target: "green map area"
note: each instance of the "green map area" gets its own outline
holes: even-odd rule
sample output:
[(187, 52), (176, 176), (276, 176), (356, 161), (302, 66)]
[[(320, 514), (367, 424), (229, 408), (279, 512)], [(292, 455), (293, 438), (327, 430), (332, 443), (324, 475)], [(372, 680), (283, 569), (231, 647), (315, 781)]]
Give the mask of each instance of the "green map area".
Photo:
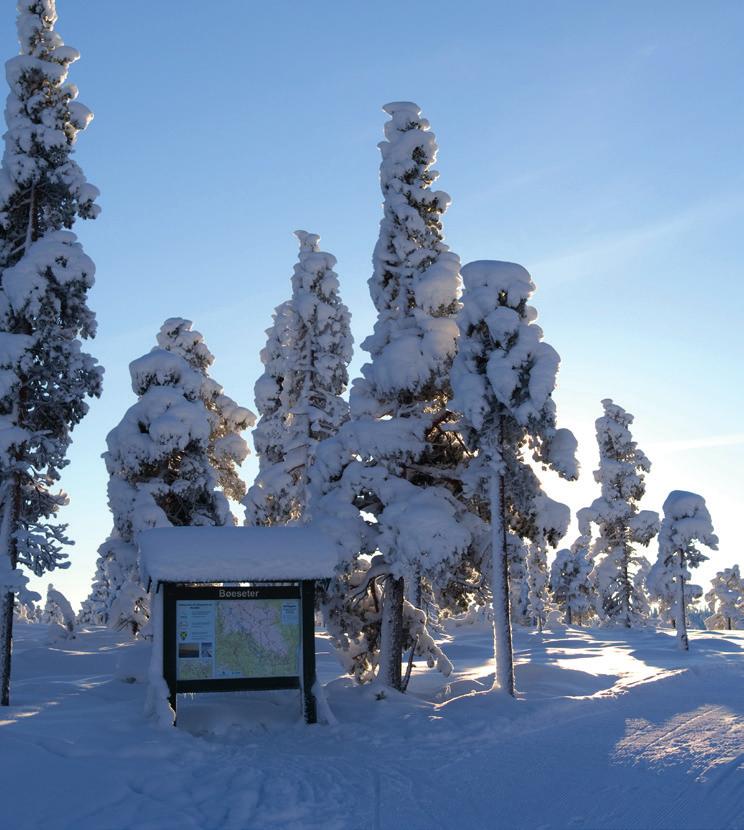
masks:
[(265, 600), (235, 600), (217, 603), (215, 622), (215, 636), (214, 677), (274, 677), (299, 675), (299, 605), (298, 600), (269, 599)]
[(295, 676), (299, 675), (300, 617), (299, 599), (255, 599), (184, 600), (177, 602), (177, 674), (179, 681), (238, 678), (261, 678)]

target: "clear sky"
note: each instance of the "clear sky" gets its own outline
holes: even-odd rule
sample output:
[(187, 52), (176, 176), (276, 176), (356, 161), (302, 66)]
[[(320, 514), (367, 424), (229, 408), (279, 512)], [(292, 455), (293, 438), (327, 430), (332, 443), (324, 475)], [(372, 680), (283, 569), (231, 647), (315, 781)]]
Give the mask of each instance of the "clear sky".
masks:
[[(70, 568), (50, 577), (77, 604), (88, 592), (98, 546), (110, 530), (104, 464), (105, 436), (133, 402), (127, 362), (152, 348), (159, 325), (170, 315), (192, 319), (216, 357), (213, 374), (238, 402), (253, 406), (253, 385), (261, 370), (258, 355), (274, 307), (287, 297), (297, 246), (291, 231), (300, 228), (321, 234), (321, 246), (337, 256), (343, 296), (352, 311), (355, 340), (361, 342), (375, 321), (366, 283), (381, 211), (378, 172), (385, 102), (404, 99), (419, 102), (439, 140), (439, 186), (454, 198), (445, 220), (446, 242), (466, 261), (483, 258), (517, 261), (528, 267), (538, 287), (534, 300), (547, 339), (563, 356), (556, 399), (561, 422), (579, 437), (583, 479), (570, 486), (546, 475), (547, 492), (578, 509), (598, 494), (591, 473), (597, 462), (593, 423), (608, 396), (636, 415), (634, 435), (653, 463), (644, 507), (659, 510), (669, 489), (690, 489), (705, 496), (722, 543), (700, 576), (743, 559), (740, 537), (744, 456), (744, 286), (744, 115), (744, 5), (739, 0), (627, 2), (397, 2), (237, 3), (58, 0), (59, 34), (83, 55), (70, 74), (96, 118), (78, 141), (77, 160), (101, 191), (102, 217), (74, 228), (98, 266), (91, 304), (99, 316), (99, 335), (89, 348), (106, 368), (104, 395), (78, 429), (63, 483), (73, 501), (64, 513), (75, 541)], [(0, 18), (0, 46), (7, 57), (18, 51), (10, 2)], [(250, 483), (256, 459), (249, 459), (243, 470)], [(357, 350), (351, 372), (356, 375), (364, 355)]]

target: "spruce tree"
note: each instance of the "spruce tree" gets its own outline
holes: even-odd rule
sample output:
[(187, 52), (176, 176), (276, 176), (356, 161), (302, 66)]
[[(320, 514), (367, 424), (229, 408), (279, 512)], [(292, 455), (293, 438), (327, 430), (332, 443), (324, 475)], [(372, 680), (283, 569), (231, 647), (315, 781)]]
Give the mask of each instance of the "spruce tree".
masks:
[[(507, 537), (508, 578), (510, 602), (510, 619), (512, 623), (528, 626), (530, 622), (528, 615), (528, 599), (529, 587), (527, 571), (528, 543), (514, 533), (508, 532)], [(487, 504), (484, 498), (483, 503), (484, 510)], [(490, 515), (485, 509), (486, 516)]]
[(291, 479), (286, 468), (285, 427), (289, 408), (285, 385), (285, 378), (291, 338), (296, 330), (292, 303), (288, 299), (274, 310), (272, 326), (266, 331), (267, 342), (260, 356), (265, 370), (254, 385), (254, 394), (259, 420), (252, 434), (259, 467), (257, 476), (243, 500), (246, 524), (252, 526), (286, 525), (292, 518), (290, 497)]
[(602, 401), (605, 414), (595, 422), (600, 461), (593, 478), (601, 485), (601, 496), (590, 506), (591, 520), (598, 526), (598, 537), (591, 548), (594, 563), (593, 578), (598, 590), (597, 610), (602, 620), (609, 623), (616, 623), (629, 627), (642, 622), (646, 617), (647, 602), (642, 584), (634, 579), (640, 565), (640, 557), (635, 548), (636, 544), (647, 545), (658, 531), (658, 513), (639, 509), (639, 503), (645, 492), (645, 475), (650, 469), (650, 462), (634, 441), (629, 428), (633, 421), (633, 416), (608, 398)]
[(549, 577), (547, 558), (549, 547), (556, 547), (560, 539), (564, 536), (570, 520), (570, 511), (568, 507), (547, 497), (544, 493), (538, 493), (533, 500), (535, 531), (531, 533), (531, 540), (526, 547), (527, 555), (526, 559), (527, 595), (526, 614), (531, 625), (535, 626), (540, 633), (544, 628), (551, 605), (548, 589)]
[[(353, 353), (349, 311), (340, 299), (338, 278), (333, 269), (337, 260), (330, 254), (319, 250), (319, 236), (298, 230), (296, 235), (300, 243), (299, 261), (295, 266), (292, 281), (292, 297), (287, 308), (278, 308), (274, 327), (270, 329), (266, 351), (267, 363), (261, 386), (257, 385), (257, 398), (264, 422), (263, 431), (256, 439), (257, 452), (261, 446), (261, 469), (245, 500), (246, 520), (249, 524), (281, 524), (301, 521), (307, 517), (309, 473), (318, 443), (334, 435), (348, 418), (348, 405), (342, 397), (348, 383), (348, 364)], [(263, 444), (266, 435), (270, 440)]]
[(659, 548), (658, 557), (648, 580), (659, 595), (670, 603), (670, 614), (675, 623), (679, 648), (689, 650), (686, 615), (688, 601), (701, 595), (702, 590), (690, 591), (690, 569), (698, 566), (708, 558), (697, 547), (698, 543), (717, 551), (718, 539), (714, 532), (711, 518), (703, 498), (696, 494), (684, 491), (672, 491), (664, 502), (663, 509), (664, 515), (659, 532)]
[[(130, 366), (134, 391), (143, 397), (108, 436), (109, 452), (104, 455), (110, 475), (109, 502), (115, 520), (111, 535), (101, 544), (91, 593), (81, 606), (80, 621), (126, 628), (136, 635), (148, 617), (147, 594), (140, 582), (135, 541), (136, 532), (150, 525), (235, 524), (226, 499), (240, 499), (245, 489), (237, 469), (248, 453), (248, 446), (240, 433), (253, 424), (255, 417), (251, 411), (235, 403), (208, 373), (214, 359), (200, 332), (192, 329), (192, 322), (179, 317), (166, 320), (157, 335), (158, 346)], [(185, 422), (173, 428), (185, 429), (193, 418), (205, 418), (210, 433), (206, 443), (184, 437), (174, 445), (169, 434), (163, 435), (161, 425), (173, 416)], [(149, 492), (165, 514), (165, 521), (155, 510), (152, 501), (138, 495), (127, 484)], [(132, 435), (131, 422), (137, 420), (140, 436)], [(155, 431), (147, 428), (151, 417), (155, 417)], [(185, 400), (194, 405), (184, 409)]]
[(0, 363), (3, 381), (0, 396), (0, 493), (2, 516), (0, 523), (0, 593), (4, 597), (1, 618), (0, 703), (8, 705), (14, 595), (25, 580), (15, 569), (24, 565), (37, 575), (67, 565), (63, 546), (69, 544), (64, 525), (50, 522), (68, 499), (64, 493), (52, 491), (64, 466), (73, 428), (88, 412), (87, 397), (100, 395), (102, 370), (91, 356), (82, 351), (80, 340), (95, 335), (95, 318), (85, 302), (94, 277), (94, 267), (69, 229), (77, 218), (96, 218), (98, 189), (89, 184), (71, 156), (77, 133), (88, 125), (93, 113), (75, 100), (77, 89), (66, 81), (69, 67), (80, 55), (54, 31), (56, 16), (54, 0), (19, 0), (17, 23), (21, 54), (5, 63), (10, 90), (5, 111), (7, 127), (0, 180)]
[(730, 630), (744, 628), (744, 585), (738, 564), (716, 573), (712, 581), (710, 590), (704, 595), (711, 614), (705, 620), (705, 627), (710, 630), (721, 629)]
[(551, 590), (558, 606), (564, 610), (567, 625), (584, 625), (592, 613), (594, 604), (594, 590), (590, 579), (591, 565), (589, 558), (589, 551), (591, 543), (591, 533), (587, 511), (586, 507), (577, 512), (579, 527), (579, 536), (570, 548), (558, 551), (551, 568)]
[(542, 340), (542, 331), (535, 321), (537, 313), (528, 303), (535, 287), (528, 272), (518, 264), (479, 260), (463, 267), (464, 290), (459, 318), (460, 337), (459, 351), (452, 370), (453, 407), (462, 413), (461, 429), (467, 445), (474, 453), (464, 475), (466, 494), (477, 504), (485, 504), (490, 515), (491, 585), (494, 621), (495, 687), (514, 696), (514, 685), (509, 582), (509, 532), (540, 545), (555, 544), (565, 532), (568, 519), (565, 506), (546, 498), (526, 456), (570, 480), (577, 478), (576, 441), (571, 431), (556, 428), (556, 409), (551, 397), (560, 360), (555, 350)]
[[(251, 411), (236, 405), (206, 373), (213, 358), (198, 332), (192, 331), (190, 322), (174, 317), (164, 324), (158, 336), (159, 346), (130, 364), (131, 386), (140, 399), (127, 411), (119, 425), (109, 433), (104, 458), (109, 475), (108, 496), (115, 526), (110, 536), (101, 546), (91, 601), (105, 588), (107, 599), (97, 601), (96, 621), (127, 628), (136, 635), (148, 617), (147, 596), (140, 579), (135, 539), (139, 531), (152, 527), (234, 524), (227, 497), (235, 486), (235, 466), (248, 450), (238, 431), (254, 420)], [(227, 491), (219, 486), (226, 481)]]
[(181, 318), (170, 318), (164, 322), (156, 338), (159, 348), (181, 355), (196, 370), (204, 376), (200, 397), (207, 408), (211, 429), (207, 453), (210, 464), (217, 475), (218, 486), (227, 498), (239, 502), (245, 495), (245, 484), (241, 478), (239, 468), (249, 453), (248, 444), (241, 434), (255, 424), (255, 415), (250, 409), (241, 406), (224, 393), (223, 387), (208, 374), (215, 359), (205, 342), (201, 333), (192, 329), (192, 321)]
[(326, 607), (328, 623), (347, 666), (361, 679), (369, 679), (379, 666), (378, 679), (392, 688), (403, 689), (402, 652), (407, 647), (448, 672), (448, 663), (426, 629), (426, 618), (420, 607), (422, 590), (442, 600), (471, 545), (471, 530), (457, 518), (464, 511), (453, 493), (459, 488), (455, 471), (464, 451), (451, 427), (449, 370), (456, 350), (458, 297), (460, 292), (459, 259), (443, 242), (442, 216), (450, 201), (448, 194), (431, 188), (438, 175), (432, 167), (437, 151), (435, 137), (416, 103), (396, 102), (383, 107), (390, 117), (385, 127), (380, 174), (384, 210), (369, 285), (377, 316), (373, 333), (361, 345), (371, 358), (351, 387), (351, 419), (333, 440), (319, 447), (313, 515), (345, 529), (337, 535), (347, 552), (346, 570), (332, 586)]
[(99, 546), (99, 555), (96, 563), (96, 567), (89, 595), (82, 603), (77, 619), (80, 624), (95, 625), (103, 625), (107, 624), (111, 597), (115, 592), (111, 587), (110, 577), (108, 571), (108, 562), (101, 554), (101, 549)]

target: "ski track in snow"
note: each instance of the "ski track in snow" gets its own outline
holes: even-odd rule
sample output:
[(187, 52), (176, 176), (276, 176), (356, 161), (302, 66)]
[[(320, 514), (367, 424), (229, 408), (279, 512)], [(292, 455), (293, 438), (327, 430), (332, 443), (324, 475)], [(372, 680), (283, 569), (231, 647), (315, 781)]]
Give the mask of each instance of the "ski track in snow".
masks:
[(82, 633), (74, 640), (51, 647), (44, 645), (45, 626), (18, 624), (14, 658), (13, 705), (0, 713), (0, 758), (5, 771), (2, 826), (22, 830), (316, 830), (370, 830), (503, 827), (509, 830), (616, 828), (695, 830), (744, 828), (744, 632), (693, 632), (690, 655), (677, 652), (672, 634), (636, 631), (562, 629), (542, 634), (516, 631), (518, 701), (490, 693), (490, 630), (476, 626), (453, 628), (446, 649), (457, 667), (452, 678), (417, 667), (408, 695), (388, 694), (378, 701), (379, 687), (359, 688), (341, 677), (326, 638), (318, 637), (319, 672), (338, 725), (305, 726), (300, 720), (297, 692), (179, 697), (179, 727), (162, 731), (143, 717), (145, 684), (123, 682), (119, 677), (143, 672), (149, 646), (119, 642), (119, 635), (97, 628)]

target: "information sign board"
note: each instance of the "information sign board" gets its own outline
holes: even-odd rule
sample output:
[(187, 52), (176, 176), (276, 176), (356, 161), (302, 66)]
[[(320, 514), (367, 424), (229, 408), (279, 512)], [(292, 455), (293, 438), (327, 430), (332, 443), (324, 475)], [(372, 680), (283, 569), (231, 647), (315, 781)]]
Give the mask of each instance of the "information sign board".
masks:
[(311, 689), (315, 680), (314, 623), (314, 581), (303, 581), (281, 585), (218, 586), (164, 583), (163, 667), (174, 710), (177, 692), (192, 692), (301, 688), (305, 715), (311, 723), (315, 721), (315, 702)]

